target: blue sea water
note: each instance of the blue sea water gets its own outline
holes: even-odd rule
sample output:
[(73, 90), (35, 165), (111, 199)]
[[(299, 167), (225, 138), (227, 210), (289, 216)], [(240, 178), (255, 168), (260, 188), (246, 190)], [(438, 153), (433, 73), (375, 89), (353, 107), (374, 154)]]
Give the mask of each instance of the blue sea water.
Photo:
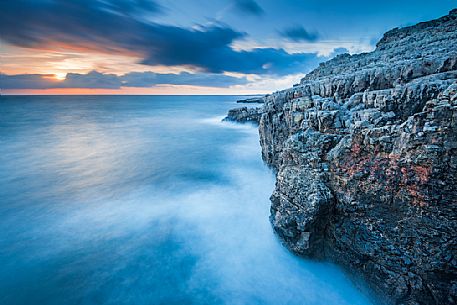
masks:
[(261, 160), (257, 131), (254, 126), (220, 122), (228, 109), (235, 107), (235, 96), (0, 96), (0, 304), (51, 304), (56, 305), (89, 304), (320, 304), (370, 304), (369, 299), (362, 295), (335, 265), (304, 260), (289, 253), (276, 238), (269, 223), (269, 197), (274, 187), (274, 176)]

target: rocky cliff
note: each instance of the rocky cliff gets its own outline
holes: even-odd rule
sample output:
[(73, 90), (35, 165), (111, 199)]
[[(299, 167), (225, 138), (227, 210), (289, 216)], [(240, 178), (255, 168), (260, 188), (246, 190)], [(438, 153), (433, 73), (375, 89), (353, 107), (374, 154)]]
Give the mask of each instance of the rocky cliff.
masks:
[(277, 171), (276, 189), (271, 197), (271, 221), (276, 232), (290, 250), (307, 257), (331, 260), (362, 276), (387, 304), (456, 304), (457, 297), (457, 10), (452, 10), (450, 14), (439, 19), (387, 32), (372, 53), (352, 55), (344, 54), (324, 63), (303, 78), (298, 86), (266, 96), (259, 125), (263, 159)]

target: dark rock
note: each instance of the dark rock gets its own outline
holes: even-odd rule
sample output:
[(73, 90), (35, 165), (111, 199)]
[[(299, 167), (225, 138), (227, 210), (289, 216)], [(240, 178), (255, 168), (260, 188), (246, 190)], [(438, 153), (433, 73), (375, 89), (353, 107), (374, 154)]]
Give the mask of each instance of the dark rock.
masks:
[(227, 115), (223, 120), (224, 121), (230, 121), (237, 122), (241, 123), (250, 122), (257, 124), (260, 122), (260, 119), (263, 112), (262, 108), (256, 107), (254, 108), (242, 107), (240, 108), (230, 109)]
[(275, 230), (286, 245), (297, 254), (314, 258), (332, 260), (361, 275), (387, 304), (455, 304), (457, 300), (457, 17), (455, 9), (447, 16), (431, 21), (387, 32), (377, 45), (375, 52), (355, 55), (343, 54), (321, 65), (302, 79), (300, 84), (265, 97), (265, 106), (251, 113), (245, 108), (230, 111), (229, 116), (238, 121), (261, 117), (259, 128), (263, 159), (277, 171), (276, 188), (271, 198), (271, 221)]
[(257, 103), (262, 104), (264, 103), (264, 99), (263, 96), (259, 96), (261, 97), (254, 97), (245, 99), (237, 100), (237, 103)]

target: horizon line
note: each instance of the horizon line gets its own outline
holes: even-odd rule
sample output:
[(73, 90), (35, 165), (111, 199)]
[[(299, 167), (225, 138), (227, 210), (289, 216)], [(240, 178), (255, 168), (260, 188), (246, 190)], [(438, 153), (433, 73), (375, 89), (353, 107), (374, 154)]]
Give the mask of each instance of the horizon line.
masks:
[(264, 96), (268, 94), (0, 94), (0, 97), (5, 96)]

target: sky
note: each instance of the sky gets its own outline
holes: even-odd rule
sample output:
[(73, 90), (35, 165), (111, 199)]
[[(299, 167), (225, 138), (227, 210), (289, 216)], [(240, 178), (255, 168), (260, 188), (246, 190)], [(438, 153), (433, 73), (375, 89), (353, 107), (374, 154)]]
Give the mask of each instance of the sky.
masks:
[(2, 94), (255, 94), (268, 93), (291, 86), (320, 63), (342, 53), (356, 53), (372, 51), (384, 32), (395, 27), (407, 26), (443, 16), (457, 6), (457, 0), (385, 0), (381, 1), (329, 0), (134, 0), (0, 0), (0, 87)]

